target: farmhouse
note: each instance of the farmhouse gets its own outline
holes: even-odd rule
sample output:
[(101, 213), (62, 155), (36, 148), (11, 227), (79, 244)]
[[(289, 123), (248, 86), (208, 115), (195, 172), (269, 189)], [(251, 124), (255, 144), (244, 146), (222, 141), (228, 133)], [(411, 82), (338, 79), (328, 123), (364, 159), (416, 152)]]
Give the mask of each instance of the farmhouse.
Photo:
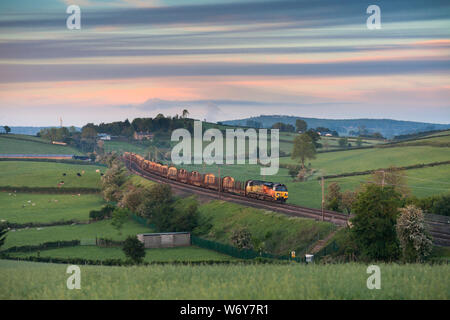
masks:
[(149, 132), (135, 132), (133, 137), (134, 137), (135, 140), (144, 140), (142, 139), (152, 140), (154, 136), (155, 135)]
[(190, 234), (189, 232), (169, 232), (167, 233), (150, 233), (138, 234), (137, 237), (144, 245), (145, 248), (162, 248), (173, 247), (186, 246), (190, 246), (191, 243)]

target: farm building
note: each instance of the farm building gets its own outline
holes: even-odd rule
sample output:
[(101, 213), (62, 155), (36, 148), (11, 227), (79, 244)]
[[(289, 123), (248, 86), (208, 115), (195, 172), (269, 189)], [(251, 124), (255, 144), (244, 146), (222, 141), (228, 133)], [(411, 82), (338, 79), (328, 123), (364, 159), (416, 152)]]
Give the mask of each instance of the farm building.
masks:
[(145, 139), (149, 140), (153, 140), (154, 136), (155, 135), (149, 132), (135, 132), (134, 135), (134, 139), (137, 140), (141, 140)]
[(162, 248), (173, 247), (186, 246), (190, 246), (191, 243), (190, 234), (189, 232), (170, 232), (166, 233), (150, 233), (138, 234), (137, 237), (140, 241), (144, 243), (144, 248)]

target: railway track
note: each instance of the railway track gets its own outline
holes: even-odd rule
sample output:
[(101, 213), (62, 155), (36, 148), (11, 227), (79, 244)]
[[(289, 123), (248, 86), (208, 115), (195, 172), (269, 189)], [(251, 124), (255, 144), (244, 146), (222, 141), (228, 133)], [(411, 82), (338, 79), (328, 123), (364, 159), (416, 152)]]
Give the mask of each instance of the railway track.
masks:
[[(211, 198), (228, 201), (235, 203), (260, 209), (268, 210), (285, 214), (291, 216), (307, 218), (313, 219), (317, 221), (322, 221), (322, 211), (318, 209), (309, 208), (291, 204), (273, 203), (261, 200), (249, 198), (234, 194), (219, 192), (211, 189), (207, 189), (192, 185), (188, 185), (184, 183), (166, 178), (160, 176), (143, 170), (133, 163), (129, 163), (125, 161), (126, 167), (132, 172), (144, 178), (157, 182), (170, 184), (172, 188), (181, 191), (192, 193)], [(429, 231), (433, 238), (433, 242), (437, 245), (446, 246), (450, 246), (450, 217), (448, 221), (440, 216), (437, 219), (435, 215), (431, 215), (429, 219), (427, 214), (426, 224)], [(328, 210), (324, 210), (323, 217), (323, 221), (330, 222), (338, 226), (345, 226), (351, 216), (341, 213)]]

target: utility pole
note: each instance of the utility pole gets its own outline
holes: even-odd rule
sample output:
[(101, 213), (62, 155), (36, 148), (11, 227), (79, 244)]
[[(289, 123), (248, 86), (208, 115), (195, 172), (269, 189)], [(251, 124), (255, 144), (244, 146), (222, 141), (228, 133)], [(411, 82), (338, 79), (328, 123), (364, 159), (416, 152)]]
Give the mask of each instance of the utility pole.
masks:
[(324, 178), (322, 175), (321, 179), (322, 195), (322, 207), (321, 205), (322, 213), (322, 221), (324, 221), (324, 205), (325, 201), (324, 194)]
[(218, 195), (220, 200), (221, 192), (221, 178), (220, 169), (220, 165), (218, 165)]

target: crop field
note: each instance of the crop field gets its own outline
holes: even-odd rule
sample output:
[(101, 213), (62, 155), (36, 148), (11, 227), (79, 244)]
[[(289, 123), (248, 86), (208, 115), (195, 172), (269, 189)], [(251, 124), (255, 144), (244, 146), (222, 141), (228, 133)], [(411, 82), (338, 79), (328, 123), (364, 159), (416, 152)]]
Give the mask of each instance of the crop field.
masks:
[[(100, 188), (101, 175), (95, 170), (99, 170), (104, 173), (107, 168), (94, 165), (81, 165), (60, 163), (48, 162), (18, 161), (0, 161), (0, 186), (13, 186), (17, 187), (21, 186), (34, 187), (57, 187), (58, 183), (65, 181), (61, 188), (65, 188), (69, 187), (76, 188)], [(77, 176), (77, 172), (83, 175), (81, 177)], [(66, 176), (62, 175), (66, 172)]]
[(123, 226), (120, 233), (111, 225), (111, 220), (105, 220), (88, 224), (81, 224), (58, 226), (54, 226), (38, 228), (18, 229), (13, 232), (9, 231), (4, 245), (1, 249), (6, 249), (13, 246), (36, 245), (46, 242), (77, 240), (91, 240), (96, 238), (107, 238), (115, 240), (125, 240), (126, 237), (130, 235), (135, 235), (139, 233), (152, 232), (152, 230), (137, 223), (130, 219)]
[(0, 135), (0, 153), (9, 154), (70, 154), (81, 155), (82, 153), (77, 150), (73, 148), (68, 146), (54, 145), (45, 140), (35, 137), (27, 138), (23, 136), (19, 136), (20, 139), (15, 139), (14, 136), (16, 135), (10, 135), (7, 137), (4, 135)]
[(83, 221), (89, 220), (89, 210), (98, 210), (104, 202), (102, 198), (98, 195), (87, 194), (75, 195), (39, 194), (20, 193), (0, 192), (0, 221), (4, 220), (15, 223), (22, 223), (35, 222), (40, 223), (72, 220)]
[[(179, 261), (203, 261), (207, 260), (212, 261), (220, 261), (237, 260), (234, 258), (214, 251), (192, 246), (187, 247), (165, 248), (146, 249), (145, 262), (152, 262), (156, 261), (160, 262)], [(109, 248), (93, 246), (74, 246), (55, 249), (43, 250), (39, 252), (39, 257), (64, 258), (78, 258), (96, 260), (117, 259), (126, 260), (126, 256), (121, 248)], [(37, 252), (21, 252), (12, 254), (13, 257), (22, 257), (37, 256)]]
[[(280, 255), (288, 255), (293, 249), (299, 253), (305, 251), (311, 244), (319, 239), (325, 238), (330, 232), (334, 230), (335, 226), (327, 222), (319, 222), (309, 219), (288, 216), (269, 211), (247, 207), (223, 201), (212, 201), (199, 207), (200, 217), (200, 227), (194, 231), (201, 233), (202, 238), (209, 238), (221, 242), (231, 244), (231, 235), (233, 230), (245, 227), (251, 232), (255, 248), (260, 245), (267, 252)], [(205, 228), (208, 225), (212, 225), (210, 229)]]
[(381, 290), (369, 290), (366, 285), (368, 274), (366, 273), (367, 265), (359, 264), (315, 265), (292, 264), (286, 265), (234, 265), (186, 266), (180, 265), (117, 267), (81, 266), (81, 290), (67, 290), (66, 283), (69, 275), (66, 273), (67, 265), (62, 265), (0, 260), (0, 299), (200, 299), (340, 299), (435, 299), (448, 300), (450, 296), (450, 265), (413, 265), (380, 264), (381, 278)]

